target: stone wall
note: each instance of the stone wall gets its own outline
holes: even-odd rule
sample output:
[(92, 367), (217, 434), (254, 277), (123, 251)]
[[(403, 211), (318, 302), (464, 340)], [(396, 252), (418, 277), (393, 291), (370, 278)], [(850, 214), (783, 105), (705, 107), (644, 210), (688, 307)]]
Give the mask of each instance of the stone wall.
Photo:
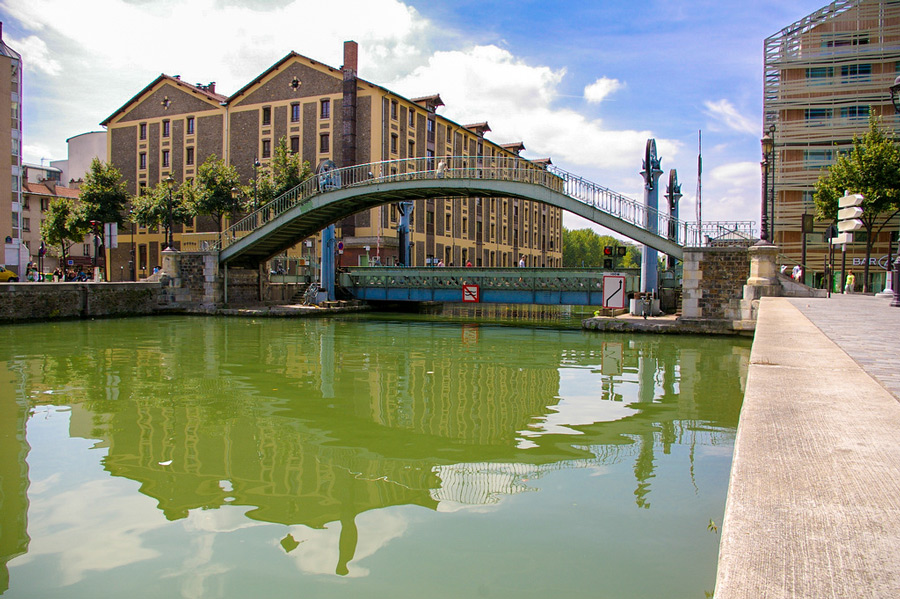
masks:
[(161, 283), (122, 283), (12, 283), (0, 284), (0, 322), (8, 323), (25, 321), (152, 314), (166, 307), (166, 298)]
[(750, 261), (747, 248), (735, 247), (712, 247), (708, 248), (686, 248), (684, 252), (682, 319), (741, 320), (741, 300), (743, 296), (743, 289), (750, 273)]

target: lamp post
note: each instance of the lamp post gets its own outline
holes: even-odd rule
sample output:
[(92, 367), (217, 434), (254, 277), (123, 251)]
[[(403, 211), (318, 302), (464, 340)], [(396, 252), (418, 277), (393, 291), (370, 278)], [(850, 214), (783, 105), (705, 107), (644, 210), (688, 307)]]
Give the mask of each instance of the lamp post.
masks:
[[(774, 137), (775, 127), (773, 123), (769, 128), (761, 140), (763, 159), (761, 164), (763, 168), (763, 186), (761, 197), (761, 215), (760, 228), (761, 226), (760, 238), (763, 243), (768, 244), (774, 241), (770, 236), (769, 208), (770, 198), (769, 173), (771, 169), (773, 176), (772, 178), (774, 183)], [(774, 213), (774, 198), (772, 196), (773, 211)], [(774, 188), (771, 193), (774, 196)]]
[(166, 249), (173, 249), (173, 235), (172, 231), (173, 225), (172, 189), (173, 189), (175, 181), (173, 177), (170, 175), (164, 179), (168, 189), (167, 198), (167, 230)]
[[(895, 307), (900, 307), (900, 235), (898, 235), (898, 249), (897, 256), (893, 264), (892, 289), (894, 296), (890, 306)], [(898, 76), (890, 88), (891, 100), (896, 113), (900, 113), (900, 76)]]
[(257, 157), (256, 159), (255, 157), (253, 167), (254, 165), (254, 210), (258, 210), (258, 194), (257, 190), (258, 180), (258, 169), (260, 168), (261, 164)]
[(136, 251), (134, 238), (135, 232), (134, 210), (132, 208), (129, 212), (129, 216), (131, 223), (131, 238), (130, 261), (130, 271), (129, 273), (131, 281), (137, 281), (136, 272)]

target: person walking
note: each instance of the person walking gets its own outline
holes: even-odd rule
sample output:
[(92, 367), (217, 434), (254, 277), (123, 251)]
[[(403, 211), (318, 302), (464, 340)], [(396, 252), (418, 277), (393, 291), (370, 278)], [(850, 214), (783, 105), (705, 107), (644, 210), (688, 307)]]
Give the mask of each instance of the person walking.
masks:
[(844, 291), (845, 294), (852, 294), (854, 291), (855, 281), (855, 277), (852, 271), (848, 271), (848, 274), (846, 280)]

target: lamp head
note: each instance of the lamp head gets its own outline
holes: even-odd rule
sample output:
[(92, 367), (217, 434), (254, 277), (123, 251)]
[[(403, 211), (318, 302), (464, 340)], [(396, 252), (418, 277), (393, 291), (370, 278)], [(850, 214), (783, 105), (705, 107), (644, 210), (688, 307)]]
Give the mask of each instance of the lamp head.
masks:
[(900, 75), (895, 80), (894, 84), (890, 88), (891, 100), (896, 112), (900, 113)]

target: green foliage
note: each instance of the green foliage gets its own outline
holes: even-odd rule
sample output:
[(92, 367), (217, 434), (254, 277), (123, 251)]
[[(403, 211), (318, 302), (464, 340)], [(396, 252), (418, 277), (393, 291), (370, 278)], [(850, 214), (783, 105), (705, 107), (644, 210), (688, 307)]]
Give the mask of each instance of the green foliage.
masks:
[(130, 198), (124, 181), (119, 170), (109, 163), (101, 163), (98, 158), (94, 158), (80, 190), (80, 205), (78, 209), (83, 220), (87, 222), (94, 220), (102, 223), (113, 222), (121, 225), (123, 221), (123, 210)]
[(609, 246), (616, 248), (625, 245), (628, 249), (625, 258), (616, 258), (613, 249), (616, 267), (631, 268), (631, 264), (635, 263), (640, 267), (640, 249), (634, 246), (629, 245), (611, 236), (602, 236), (590, 229), (570, 230), (563, 228), (563, 267), (603, 267), (603, 259), (607, 257), (603, 253), (604, 247)]
[(275, 148), (271, 162), (257, 169), (256, 179), (241, 189), (243, 197), (243, 205), (247, 211), (254, 209), (271, 201), (305, 181), (314, 174), (308, 162), (301, 161), (300, 156), (290, 151), (286, 137), (282, 137)]
[(45, 244), (52, 247), (59, 247), (61, 256), (65, 260), (68, 254), (68, 249), (75, 243), (83, 239), (88, 231), (89, 227), (73, 201), (67, 198), (55, 198), (50, 204), (40, 229), (41, 237)]
[[(134, 199), (132, 203), (131, 221), (141, 226), (148, 227), (164, 227), (166, 231), (166, 236), (168, 240), (168, 213), (170, 198), (170, 190), (166, 182), (161, 182)], [(172, 220), (173, 224), (190, 224), (194, 216), (194, 202), (197, 195), (197, 187), (191, 182), (184, 182), (180, 187), (171, 191)]]
[(841, 154), (825, 175), (816, 182), (814, 197), (817, 220), (832, 221), (836, 219), (839, 199), (846, 191), (863, 194), (864, 199), (862, 206), (864, 213), (861, 218), (866, 232), (866, 253), (864, 283), (868, 284), (869, 260), (875, 240), (883, 228), (900, 209), (900, 153), (894, 141), (881, 128), (874, 115), (869, 118), (869, 129), (862, 138), (854, 136), (852, 150), (846, 154)]
[(217, 222), (217, 230), (221, 233), (222, 219), (226, 216), (234, 217), (240, 213), (243, 208), (240, 195), (233, 193), (233, 189), (237, 188), (240, 182), (239, 175), (234, 167), (212, 154), (198, 169), (196, 197), (194, 203), (196, 213), (214, 216)]

